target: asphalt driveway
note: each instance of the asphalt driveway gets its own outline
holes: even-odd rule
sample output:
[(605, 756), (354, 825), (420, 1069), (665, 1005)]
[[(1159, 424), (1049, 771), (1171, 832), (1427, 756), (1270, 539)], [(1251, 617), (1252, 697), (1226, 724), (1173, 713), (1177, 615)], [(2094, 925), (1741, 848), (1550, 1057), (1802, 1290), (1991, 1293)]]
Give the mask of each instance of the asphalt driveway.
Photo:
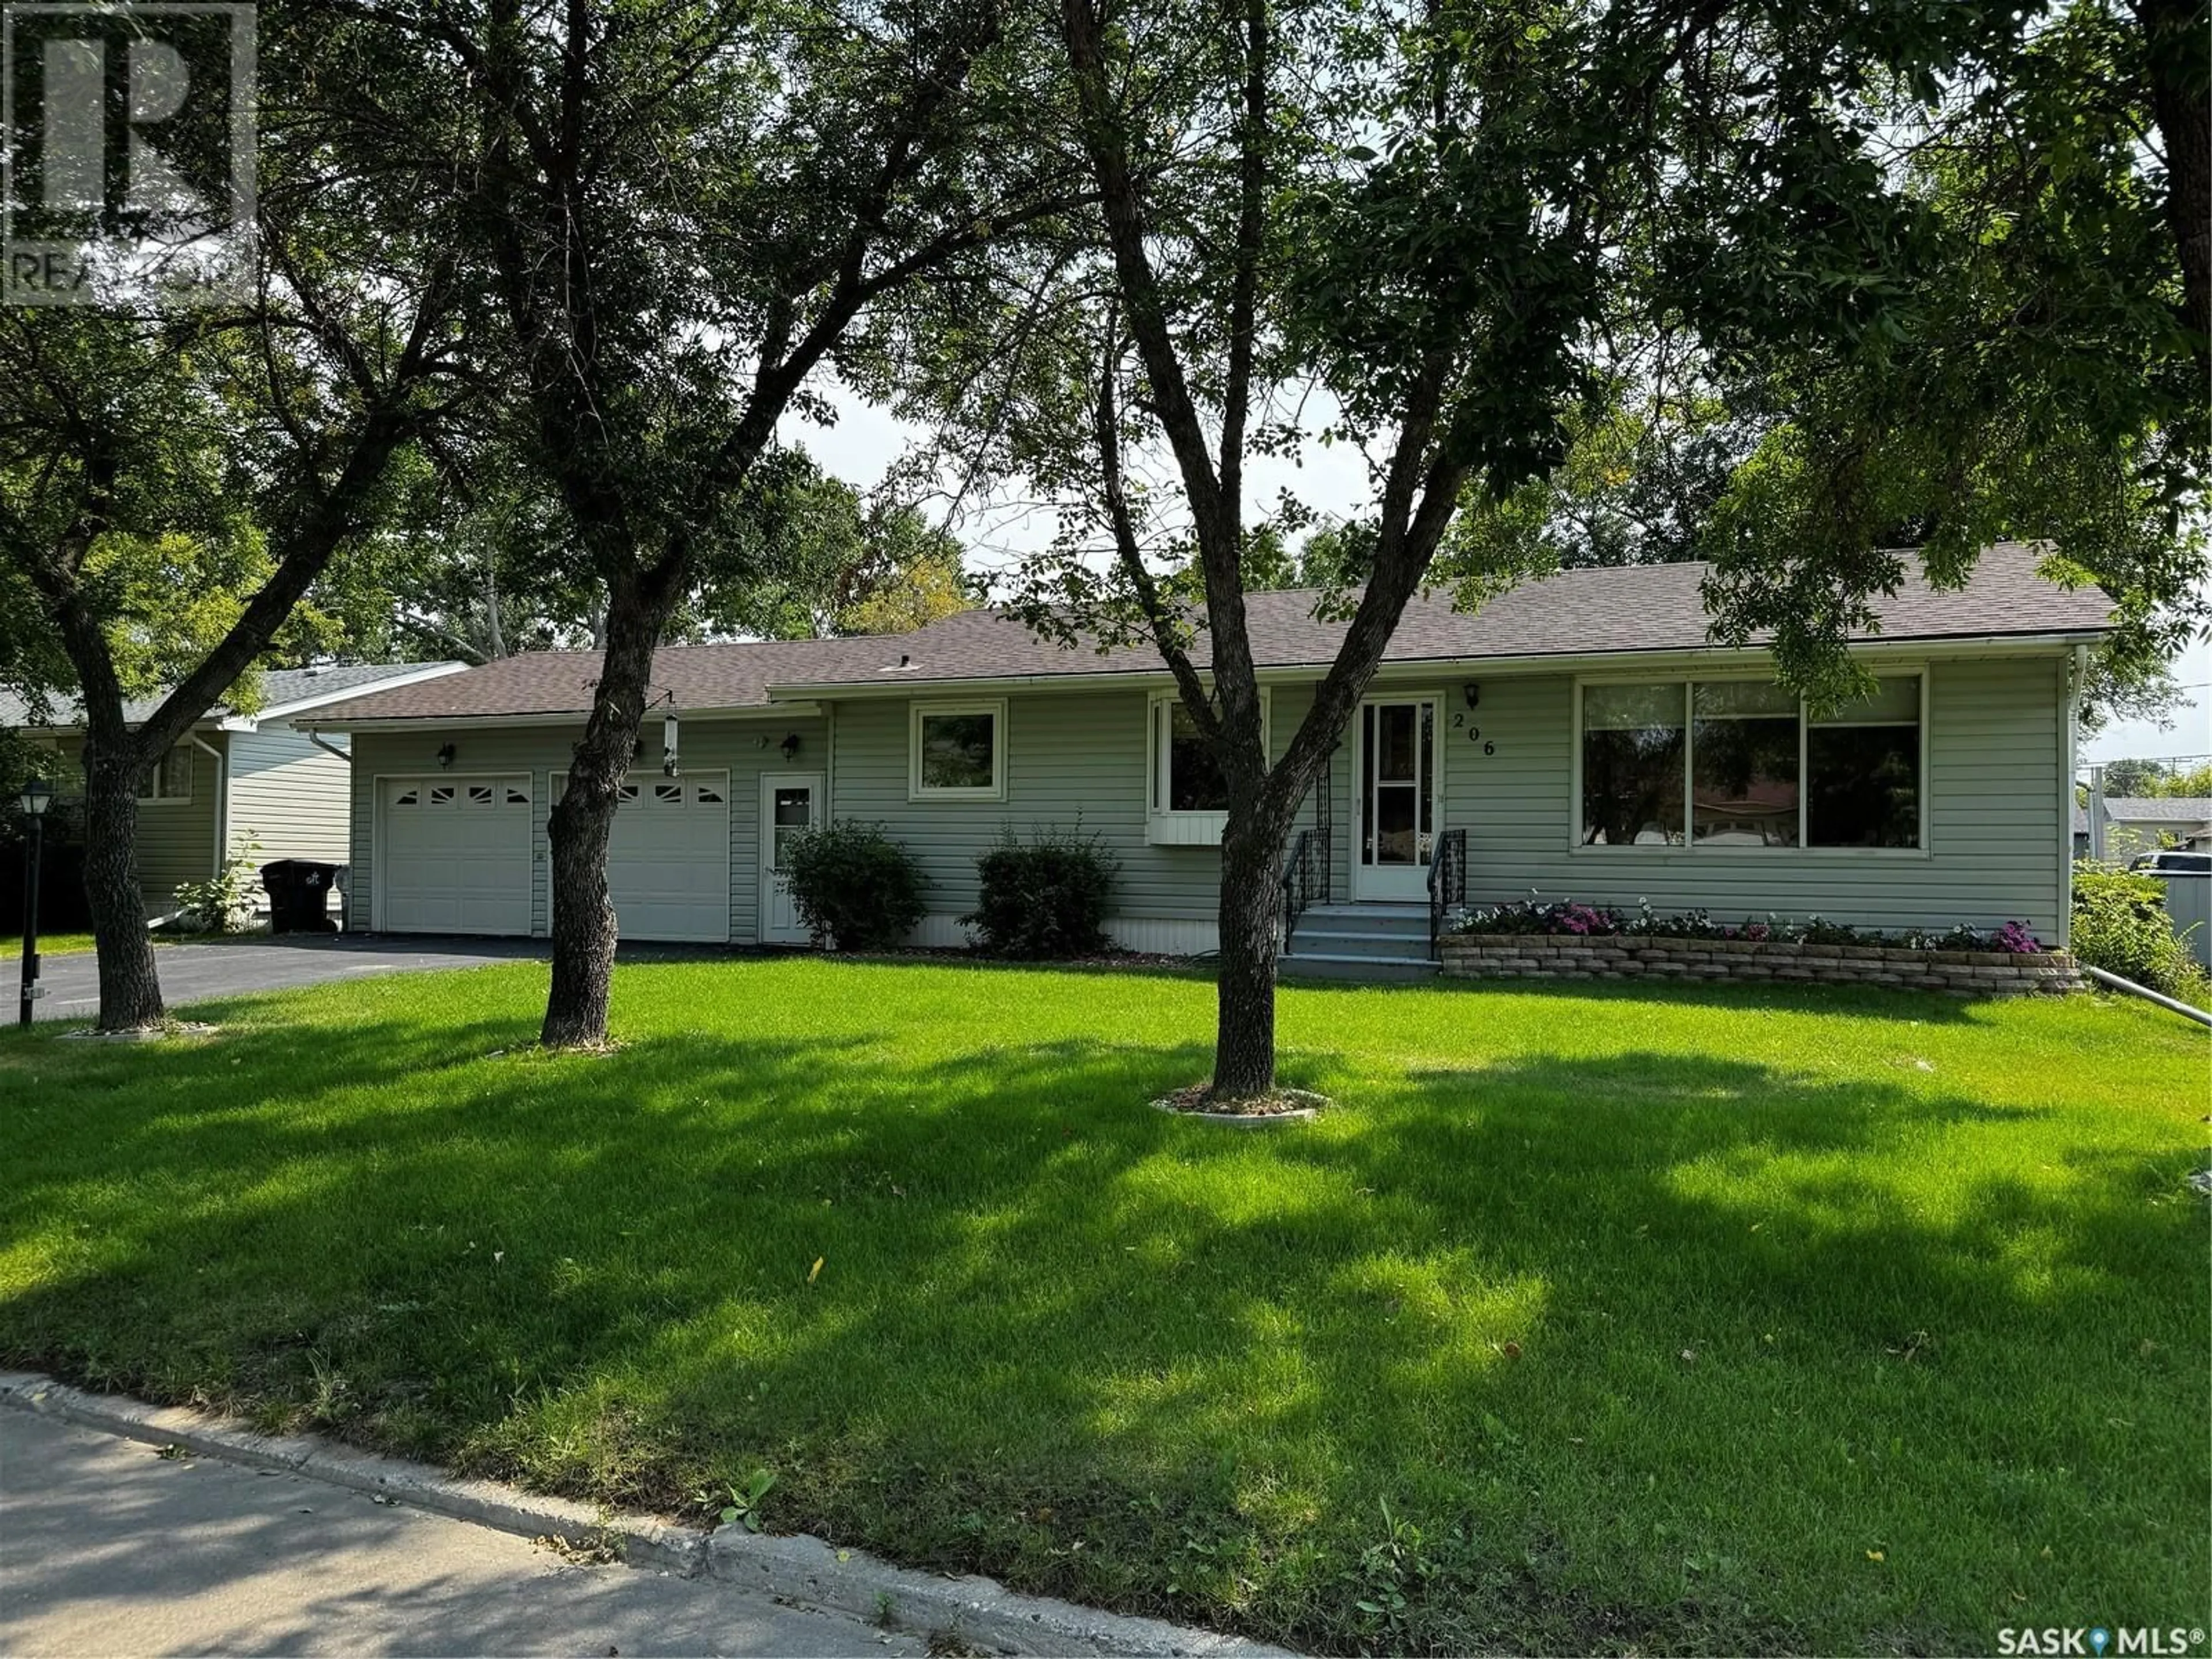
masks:
[[(544, 958), (550, 948), (545, 940), (289, 935), (157, 946), (156, 960), (165, 1000), (172, 1011), (197, 1001), (381, 974), (471, 967), (521, 958)], [(97, 968), (93, 952), (44, 957), (40, 977), (46, 994), (34, 1006), (39, 1019), (90, 1018), (98, 1010)], [(0, 958), (0, 999), (13, 1002), (20, 964), (11, 958)]]

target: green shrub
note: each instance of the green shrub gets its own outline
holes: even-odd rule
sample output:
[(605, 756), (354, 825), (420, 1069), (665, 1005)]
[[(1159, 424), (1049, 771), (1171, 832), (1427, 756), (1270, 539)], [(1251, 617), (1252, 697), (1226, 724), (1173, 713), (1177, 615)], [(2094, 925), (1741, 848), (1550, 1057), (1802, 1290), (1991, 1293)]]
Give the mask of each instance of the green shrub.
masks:
[(173, 890), (175, 902), (174, 925), (179, 932), (230, 934), (246, 931), (253, 925), (259, 878), (257, 858), (261, 849), (258, 842), (248, 841), (240, 855), (228, 861), (218, 873), (201, 881), (181, 884)]
[(813, 935), (842, 951), (883, 949), (900, 945), (927, 912), (922, 894), (927, 881), (915, 860), (878, 825), (844, 819), (794, 836), (785, 850), (786, 872), (797, 909)]
[(977, 859), (981, 890), (979, 908), (960, 919), (976, 931), (980, 948), (992, 954), (1025, 958), (1060, 958), (1095, 954), (1110, 945), (1105, 929), (1118, 863), (1091, 836), (1040, 830), (1024, 844), (1006, 831), (998, 845)]
[(2164, 887), (2158, 879), (2084, 861), (2075, 867), (2070, 948), (2079, 960), (2166, 994), (2204, 1006), (2212, 985), (2175, 932), (2164, 903)]

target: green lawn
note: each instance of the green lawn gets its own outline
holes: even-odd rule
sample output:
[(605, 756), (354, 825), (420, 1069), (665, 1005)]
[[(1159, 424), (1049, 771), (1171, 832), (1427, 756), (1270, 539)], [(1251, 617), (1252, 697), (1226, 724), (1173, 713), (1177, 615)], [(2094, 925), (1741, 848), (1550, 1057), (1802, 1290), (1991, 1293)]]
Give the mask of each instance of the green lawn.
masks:
[(1343, 1103), (1316, 1126), (1256, 1133), (1170, 1120), (1143, 1102), (1204, 1072), (1212, 988), (1179, 977), (798, 960), (623, 967), (611, 1057), (532, 1054), (543, 965), (369, 981), (217, 1006), (218, 1038), (108, 1048), (9, 1034), (0, 1046), (9, 1148), (0, 1174), (0, 1358), (167, 1400), (198, 1400), (578, 1494), (697, 1514), (702, 1490), (773, 1469), (766, 1520), (902, 1558), (1329, 1650), (1989, 1651), (2002, 1626), (2203, 1623), (2208, 1541), (2208, 1212), (2185, 1177), (2204, 1162), (2205, 1035), (2152, 1009), (2100, 1000), (1968, 1006), (1904, 995), (1705, 990), (1286, 990), (1284, 1077)]
[[(42, 957), (90, 953), (94, 948), (94, 936), (88, 933), (41, 933), (38, 947)], [(7, 958), (20, 966), (21, 945), (20, 936), (10, 939), (5, 947)]]

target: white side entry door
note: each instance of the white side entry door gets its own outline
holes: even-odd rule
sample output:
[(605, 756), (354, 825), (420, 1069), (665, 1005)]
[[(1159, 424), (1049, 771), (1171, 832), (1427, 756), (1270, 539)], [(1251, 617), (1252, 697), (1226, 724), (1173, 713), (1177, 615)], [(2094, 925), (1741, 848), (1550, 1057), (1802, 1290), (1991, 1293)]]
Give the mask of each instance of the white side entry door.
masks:
[(785, 848), (793, 835), (821, 826), (824, 777), (819, 773), (763, 774), (760, 778), (759, 829), (760, 943), (805, 945), (812, 942), (808, 929), (799, 917), (783, 871)]

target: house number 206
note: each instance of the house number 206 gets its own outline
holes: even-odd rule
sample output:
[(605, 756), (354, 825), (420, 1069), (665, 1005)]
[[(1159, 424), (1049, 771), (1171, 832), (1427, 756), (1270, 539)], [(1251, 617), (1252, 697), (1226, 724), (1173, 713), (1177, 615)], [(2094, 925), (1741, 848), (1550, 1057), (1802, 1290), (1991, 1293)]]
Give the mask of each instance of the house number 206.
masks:
[(1452, 717), (1452, 725), (1455, 729), (1463, 729), (1469, 742), (1480, 742), (1483, 754), (1492, 757), (1496, 751), (1495, 741), (1483, 741), (1480, 727), (1468, 725), (1465, 714), (1455, 714)]

